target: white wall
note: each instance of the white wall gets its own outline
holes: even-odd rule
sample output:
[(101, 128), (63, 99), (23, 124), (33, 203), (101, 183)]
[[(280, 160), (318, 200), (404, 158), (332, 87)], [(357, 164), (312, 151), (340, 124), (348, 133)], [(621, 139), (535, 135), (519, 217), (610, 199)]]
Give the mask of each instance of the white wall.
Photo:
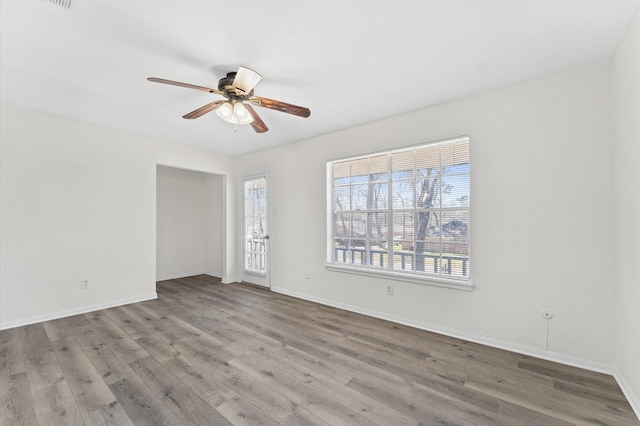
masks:
[[(156, 208), (156, 165), (161, 164), (231, 176), (227, 181), (233, 181), (233, 160), (207, 151), (155, 140), (136, 135), (3, 105), (0, 116), (0, 329), (155, 296), (156, 254), (155, 228)], [(224, 219), (233, 231), (234, 204), (231, 191), (224, 187)], [(223, 274), (234, 276), (235, 258), (226, 254), (223, 263)], [(234, 253), (233, 232), (223, 229), (224, 244), (230, 254)], [(90, 278), (90, 290), (80, 290), (81, 278)]]
[(636, 412), (640, 417), (640, 14), (626, 36), (613, 59), (614, 81), (614, 153), (613, 168), (615, 243), (614, 247), (615, 263), (615, 329), (616, 349), (615, 364), (618, 371), (618, 379), (624, 381), (628, 397), (635, 407)]
[[(435, 330), (514, 349), (605, 370), (613, 363), (612, 219), (611, 190), (611, 148), (612, 134), (611, 63), (602, 62), (488, 93), (320, 137), (311, 140), (240, 157), (236, 165), (238, 177), (270, 170), (272, 179), (272, 238), (272, 289)], [(472, 169), (472, 279), (477, 288), (469, 292), (395, 281), (394, 296), (385, 296), (384, 284), (389, 281), (325, 270), (326, 236), (325, 161), (342, 157), (432, 141), (462, 135), (470, 135)], [(547, 344), (547, 322), (539, 315), (543, 308), (551, 308), (556, 315), (550, 322)], [(308, 269), (311, 278), (303, 278)]]
[(221, 176), (170, 167), (158, 166), (157, 181), (157, 245), (156, 280), (164, 280), (206, 273), (218, 277), (222, 276), (222, 207), (223, 203), (221, 186), (222, 180)]
[(224, 239), (224, 230), (223, 226), (224, 222), (223, 212), (224, 200), (224, 177), (219, 175), (205, 174), (205, 230), (204, 273), (217, 277), (223, 277)]

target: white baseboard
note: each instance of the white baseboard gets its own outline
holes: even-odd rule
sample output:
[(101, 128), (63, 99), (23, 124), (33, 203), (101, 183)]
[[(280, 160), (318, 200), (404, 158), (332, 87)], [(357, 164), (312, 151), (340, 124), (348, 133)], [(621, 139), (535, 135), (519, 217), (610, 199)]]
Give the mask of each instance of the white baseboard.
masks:
[(190, 277), (198, 275), (206, 275), (220, 279), (222, 284), (229, 284), (233, 283), (240, 282), (240, 280), (236, 278), (232, 277), (224, 277), (222, 274), (209, 272), (194, 272), (190, 273), (187, 273), (157, 277), (156, 281), (163, 281), (184, 278)]
[(224, 284), (230, 284), (240, 282), (242, 281), (239, 278), (235, 277), (224, 277), (224, 275), (221, 279), (221, 283)]
[(514, 343), (477, 334), (458, 331), (437, 325), (360, 307), (299, 293), (280, 287), (272, 287), (271, 290), (275, 292), (361, 314), (428, 331), (464, 340), (534, 357), (610, 375), (614, 376), (614, 370), (612, 366), (564, 354), (543, 350), (538, 348)]
[(221, 278), (223, 274), (220, 272), (216, 271), (205, 271), (204, 274), (213, 277), (222, 279)]
[(0, 322), (0, 330), (12, 328), (61, 318), (90, 312), (128, 304), (140, 302), (148, 300), (157, 299), (157, 292), (147, 293), (147, 294), (110, 301), (66, 310), (30, 317), (18, 320), (10, 321)]
[(615, 378), (624, 394), (639, 420), (640, 420), (640, 396), (636, 393), (617, 368), (615, 368), (613, 376)]
[(188, 277), (205, 274), (205, 272), (203, 271), (197, 271), (193, 272), (188, 272), (171, 274), (159, 276), (156, 277), (156, 281), (161, 281), (170, 280)]

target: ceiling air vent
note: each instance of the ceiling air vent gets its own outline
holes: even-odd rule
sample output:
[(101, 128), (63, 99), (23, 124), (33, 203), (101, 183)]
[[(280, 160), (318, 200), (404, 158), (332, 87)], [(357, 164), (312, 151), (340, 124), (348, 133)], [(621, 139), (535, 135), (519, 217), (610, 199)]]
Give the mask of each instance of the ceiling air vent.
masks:
[(48, 0), (52, 3), (60, 6), (66, 8), (70, 8), (70, 6), (71, 0)]

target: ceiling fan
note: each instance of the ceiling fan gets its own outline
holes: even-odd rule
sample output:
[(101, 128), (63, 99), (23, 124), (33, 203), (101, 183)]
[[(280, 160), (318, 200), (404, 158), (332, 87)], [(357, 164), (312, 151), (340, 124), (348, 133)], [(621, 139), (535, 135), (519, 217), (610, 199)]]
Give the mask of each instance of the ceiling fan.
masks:
[(224, 97), (224, 100), (217, 100), (201, 107), (183, 116), (186, 119), (195, 119), (209, 112), (216, 110), (217, 115), (224, 120), (236, 124), (250, 124), (257, 133), (263, 133), (269, 130), (252, 106), (254, 105), (287, 113), (306, 118), (310, 116), (310, 110), (307, 108), (261, 97), (255, 96), (253, 89), (263, 77), (253, 70), (240, 66), (237, 72), (230, 72), (224, 77), (219, 80), (217, 89), (153, 77), (146, 78), (148, 81), (184, 87), (216, 94)]

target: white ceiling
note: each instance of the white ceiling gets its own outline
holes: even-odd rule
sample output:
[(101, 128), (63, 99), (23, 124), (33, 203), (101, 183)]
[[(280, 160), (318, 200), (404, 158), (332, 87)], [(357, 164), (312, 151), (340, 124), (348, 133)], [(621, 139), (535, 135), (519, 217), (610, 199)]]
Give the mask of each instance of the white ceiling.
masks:
[[(203, 147), (227, 155), (238, 155), (304, 139), (441, 103), (611, 56), (640, 8), (640, 0), (351, 0), (299, 1), (295, 0), (193, 1), (139, 0), (134, 1), (72, 0), (68, 10), (46, 0), (1, 0), (0, 100), (5, 103), (167, 140)], [(256, 135), (248, 125), (237, 128), (211, 113), (192, 121), (181, 116), (220, 97), (205, 92), (147, 82), (146, 78), (152, 76), (216, 88), (217, 80), (242, 64), (264, 75), (254, 92), (258, 95), (311, 108), (311, 117), (306, 119), (257, 107), (270, 132)]]

